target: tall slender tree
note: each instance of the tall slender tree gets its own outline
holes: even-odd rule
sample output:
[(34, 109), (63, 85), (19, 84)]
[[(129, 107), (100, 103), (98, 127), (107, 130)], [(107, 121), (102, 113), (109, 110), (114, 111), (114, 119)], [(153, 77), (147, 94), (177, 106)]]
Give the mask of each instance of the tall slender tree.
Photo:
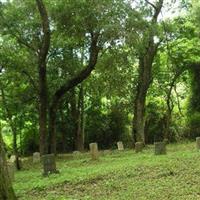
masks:
[(163, 5), (163, 0), (159, 0), (154, 4), (150, 2), (147, 0), (144, 1), (153, 8), (154, 12), (150, 22), (149, 27), (143, 34), (143, 47), (138, 53), (139, 64), (138, 69), (138, 82), (136, 90), (136, 93), (134, 101), (134, 109), (133, 128), (132, 130), (133, 138), (144, 143), (145, 143), (145, 135), (144, 131), (145, 123), (145, 102), (147, 93), (150, 85), (152, 81), (152, 70), (154, 59), (155, 58), (160, 42), (156, 43), (155, 40), (156, 32), (156, 28), (158, 21), (158, 17), (161, 11), (161, 9)]

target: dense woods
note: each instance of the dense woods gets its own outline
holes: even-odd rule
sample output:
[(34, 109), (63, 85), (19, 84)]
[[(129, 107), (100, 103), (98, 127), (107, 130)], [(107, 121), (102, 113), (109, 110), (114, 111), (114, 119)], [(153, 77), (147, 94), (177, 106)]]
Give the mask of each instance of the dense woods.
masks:
[[(21, 167), (19, 158), (23, 156), (29, 156), (38, 151), (41, 155), (67, 153), (75, 151), (86, 152), (90, 143), (96, 142), (101, 150), (114, 149), (118, 141), (122, 141), (126, 148), (134, 148), (136, 142), (141, 142), (144, 146), (156, 142), (166, 141), (173, 143), (185, 140), (193, 140), (200, 135), (200, 11), (200, 4), (198, 0), (177, 1), (169, 0), (100, 0), (17, 0), (7, 1), (0, 1), (0, 110), (0, 117), (2, 129), (2, 138), (0, 138), (0, 199), (11, 199), (15, 199), (10, 181), (6, 179), (6, 165), (4, 151), (8, 157), (12, 155), (16, 156), (16, 166), (19, 171)], [(1, 192), (8, 196), (1, 198)]]

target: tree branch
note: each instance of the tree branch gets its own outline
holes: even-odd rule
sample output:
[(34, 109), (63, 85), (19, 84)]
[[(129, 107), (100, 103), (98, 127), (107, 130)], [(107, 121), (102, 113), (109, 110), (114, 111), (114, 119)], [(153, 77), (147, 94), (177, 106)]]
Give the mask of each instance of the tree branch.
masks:
[(39, 91), (37, 86), (34, 80), (30, 74), (25, 70), (24, 69), (21, 73), (25, 75), (26, 75), (29, 80), (30, 84), (31, 84), (38, 94), (39, 94)]
[(64, 94), (74, 87), (79, 84), (89, 76), (95, 67), (96, 63), (97, 63), (98, 55), (100, 49), (97, 44), (98, 42), (99, 33), (91, 33), (91, 41), (89, 62), (86, 68), (85, 68), (72, 78), (69, 80), (58, 89), (55, 93), (53, 97), (51, 108), (52, 106), (52, 108), (56, 106)]
[(147, 0), (144, 1), (151, 6), (156, 10), (157, 8), (155, 5)]
[(157, 6), (154, 7), (155, 11), (152, 19), (152, 22), (155, 22), (153, 23), (157, 22), (158, 15), (160, 14), (163, 4), (163, 0), (159, 0), (157, 3)]

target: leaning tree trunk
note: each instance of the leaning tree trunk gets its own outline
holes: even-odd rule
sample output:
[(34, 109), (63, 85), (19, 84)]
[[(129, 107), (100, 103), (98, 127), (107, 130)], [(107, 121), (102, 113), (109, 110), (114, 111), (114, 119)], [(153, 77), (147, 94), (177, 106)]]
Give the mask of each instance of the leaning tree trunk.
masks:
[(100, 49), (98, 45), (97, 46), (98, 43), (99, 33), (91, 32), (91, 41), (90, 50), (89, 61), (86, 67), (69, 80), (68, 80), (59, 88), (58, 89), (53, 96), (52, 103), (51, 101), (49, 112), (49, 141), (51, 141), (50, 146), (51, 153), (56, 153), (56, 128), (56, 114), (60, 101), (64, 95), (72, 89), (74, 88), (89, 76), (94, 69), (97, 62), (99, 51)]
[(15, 195), (14, 191), (12, 187), (11, 180), (9, 179), (7, 167), (4, 148), (2, 137), (0, 132), (0, 199), (3, 200), (15, 200), (17, 199)]

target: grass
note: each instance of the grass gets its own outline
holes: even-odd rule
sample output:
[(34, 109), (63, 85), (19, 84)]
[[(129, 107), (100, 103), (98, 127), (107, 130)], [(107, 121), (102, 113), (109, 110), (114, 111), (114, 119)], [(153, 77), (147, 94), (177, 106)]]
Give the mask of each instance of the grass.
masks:
[(142, 200), (172, 199), (173, 200), (200, 199), (200, 152), (196, 151), (194, 142), (185, 144), (174, 144), (167, 147), (167, 155), (157, 156), (154, 155), (152, 146), (145, 149), (143, 153), (136, 154), (133, 150), (129, 150), (122, 152), (114, 151), (100, 157), (99, 161), (91, 161), (89, 155), (85, 154), (80, 157), (73, 158), (72, 155), (65, 155), (57, 159), (57, 166), (61, 174), (50, 175), (49, 177), (42, 177), (42, 170), (40, 165), (32, 165), (30, 161), (25, 163), (25, 169), (16, 173), (14, 185), (15, 190), (20, 200), (65, 200), (69, 199), (77, 200), (96, 199), (103, 200), (107, 199), (114, 200), (118, 199), (123, 200), (135, 199)]

